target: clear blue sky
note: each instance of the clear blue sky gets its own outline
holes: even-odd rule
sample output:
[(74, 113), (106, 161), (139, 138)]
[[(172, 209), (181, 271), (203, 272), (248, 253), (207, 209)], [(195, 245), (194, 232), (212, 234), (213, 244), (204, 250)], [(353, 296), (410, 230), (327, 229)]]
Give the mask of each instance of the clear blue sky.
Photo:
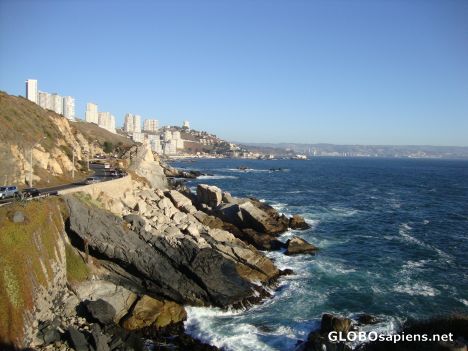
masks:
[(228, 140), (258, 142), (326, 142), (342, 144), (397, 144), (468, 145), (468, 0), (413, 0), (231, 1), (118, 1), (0, 0), (0, 89), (15, 95), (24, 95), (24, 81), (29, 78), (39, 79), (39, 90), (75, 96), (77, 116), (83, 116), (86, 102), (96, 102), (100, 110), (113, 112), (120, 126), (126, 112), (138, 113), (145, 118), (156, 118), (163, 124), (180, 124), (187, 118), (194, 129), (211, 131)]

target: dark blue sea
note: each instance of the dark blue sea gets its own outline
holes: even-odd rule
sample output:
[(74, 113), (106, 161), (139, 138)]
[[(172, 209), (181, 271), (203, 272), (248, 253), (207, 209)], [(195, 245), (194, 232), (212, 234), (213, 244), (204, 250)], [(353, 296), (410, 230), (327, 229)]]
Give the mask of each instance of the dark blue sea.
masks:
[[(354, 318), (362, 312), (378, 316), (381, 322), (366, 329), (387, 332), (395, 331), (407, 320), (468, 311), (468, 161), (447, 160), (348, 158), (314, 158), (307, 161), (284, 160), (270, 161), (244, 160), (200, 160), (192, 163), (178, 162), (173, 165), (180, 168), (195, 169), (211, 174), (188, 183), (193, 190), (199, 183), (216, 185), (236, 196), (244, 197), (252, 196), (267, 202), (286, 215), (301, 214), (311, 225), (311, 229), (304, 231), (290, 231), (280, 238), (284, 241), (297, 234), (320, 248), (319, 254), (288, 257), (279, 252), (266, 253), (281, 268), (292, 268), (296, 274), (283, 279), (270, 300), (246, 311), (224, 311), (212, 308), (188, 308), (189, 315), (186, 325), (189, 333), (213, 344), (231, 350), (293, 350), (298, 339), (304, 339), (310, 330), (318, 327), (322, 313), (335, 313)], [(247, 171), (238, 170), (239, 165), (249, 167)], [(273, 167), (282, 171), (270, 171)]]

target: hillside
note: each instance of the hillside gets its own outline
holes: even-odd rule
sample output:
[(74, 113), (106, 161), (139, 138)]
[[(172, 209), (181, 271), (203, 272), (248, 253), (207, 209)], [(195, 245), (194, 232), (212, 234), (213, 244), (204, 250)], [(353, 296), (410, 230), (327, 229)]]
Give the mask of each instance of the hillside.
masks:
[[(92, 154), (103, 152), (104, 145), (109, 151), (118, 145), (125, 147), (131, 146), (131, 141), (93, 125), (82, 126), (87, 123), (79, 122), (73, 123), (64, 117), (41, 107), (22, 97), (11, 96), (4, 92), (0, 92), (0, 137), (2, 141), (0, 148), (0, 184), (10, 184), (24, 187), (29, 183), (30, 161), (32, 151), (33, 169), (33, 186), (44, 187), (72, 182), (72, 171), (75, 170), (75, 180), (86, 176), (87, 169), (85, 162), (87, 153)], [(72, 162), (73, 150), (75, 154), (75, 166)]]
[(71, 123), (72, 127), (85, 136), (88, 142), (92, 143), (94, 140), (98, 140), (102, 144), (107, 141), (109, 143), (116, 146), (121, 145), (125, 147), (129, 147), (135, 143), (130, 139), (118, 134), (114, 134), (104, 129), (99, 127), (95, 124), (81, 121)]

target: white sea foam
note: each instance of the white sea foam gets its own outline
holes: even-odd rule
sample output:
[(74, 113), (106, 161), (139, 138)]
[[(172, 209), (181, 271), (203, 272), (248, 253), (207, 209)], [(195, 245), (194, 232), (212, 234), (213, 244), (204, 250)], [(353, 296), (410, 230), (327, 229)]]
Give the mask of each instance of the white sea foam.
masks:
[(211, 180), (228, 179), (238, 179), (238, 177), (237, 176), (221, 175), (204, 175), (197, 177), (197, 179), (206, 180)]
[(319, 271), (326, 272), (327, 274), (334, 275), (343, 275), (351, 273), (356, 272), (356, 269), (353, 267), (347, 267), (343, 264), (337, 261), (327, 261), (319, 259), (312, 262), (311, 261), (311, 265), (315, 266)]
[[(259, 337), (262, 333), (256, 326), (249, 323), (242, 322), (238, 319), (235, 323), (229, 318), (232, 317), (231, 312), (225, 312), (215, 308), (187, 307), (187, 320), (185, 323), (186, 329), (189, 334), (220, 348), (227, 350), (245, 351), (250, 350), (269, 351), (273, 349), (270, 346), (264, 343)], [(221, 324), (220, 319), (225, 319)]]
[(270, 170), (268, 169), (254, 169), (248, 168), (244, 170), (243, 169), (233, 168), (228, 168), (227, 171), (238, 173), (247, 173), (264, 172), (270, 172)]
[(426, 260), (412, 261), (410, 260), (404, 263), (402, 267), (404, 271), (405, 270), (414, 270), (420, 268), (422, 268), (425, 264), (429, 262), (431, 260)]
[(448, 262), (452, 260), (452, 257), (448, 254), (440, 249), (432, 245), (426, 243), (418, 239), (411, 235), (410, 234), (410, 233), (413, 228), (407, 223), (402, 223), (399, 228), (399, 234), (402, 240), (406, 241), (413, 244), (423, 247), (427, 249), (434, 250), (440, 256)]
[(459, 301), (465, 305), (466, 306), (468, 306), (468, 300), (460, 298), (460, 299), (457, 300)]
[(414, 282), (416, 283), (412, 283), (400, 284), (396, 285), (393, 290), (396, 292), (405, 293), (414, 296), (435, 296), (441, 293), (436, 289), (432, 287), (427, 284), (420, 282)]
[(359, 211), (355, 209), (351, 208), (341, 207), (332, 207), (331, 209), (334, 214), (335, 215), (339, 217), (350, 217), (356, 215)]

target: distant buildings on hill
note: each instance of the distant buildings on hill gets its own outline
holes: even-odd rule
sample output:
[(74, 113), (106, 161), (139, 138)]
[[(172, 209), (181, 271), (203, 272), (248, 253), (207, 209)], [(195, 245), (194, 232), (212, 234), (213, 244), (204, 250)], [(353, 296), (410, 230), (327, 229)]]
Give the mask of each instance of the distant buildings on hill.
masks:
[(93, 103), (87, 103), (86, 107), (85, 116), (85, 121), (89, 123), (93, 123), (104, 129), (108, 130), (109, 132), (116, 133), (116, 125), (115, 116), (108, 112), (99, 112), (97, 104)]
[(127, 113), (124, 118), (124, 124), (123, 128), (124, 132), (131, 134), (134, 133), (140, 133), (141, 131), (141, 116), (132, 114), (131, 113)]
[(149, 132), (157, 132), (159, 125), (159, 121), (155, 119), (145, 119), (144, 124), (143, 130)]
[(51, 110), (57, 113), (62, 115), (71, 120), (75, 120), (75, 99), (70, 96), (62, 96), (55, 93), (52, 94), (38, 90), (38, 81), (33, 79), (27, 79), (26, 82), (26, 98), (42, 107), (42, 108)]
[[(152, 150), (160, 154), (169, 155), (174, 155), (185, 151), (197, 153), (204, 152), (216, 144), (220, 142), (216, 137), (205, 132), (198, 132), (190, 130), (190, 121), (184, 120), (181, 127), (175, 127), (167, 126), (160, 128), (158, 120), (149, 118), (145, 119), (142, 127), (142, 119), (140, 115), (128, 113), (124, 116), (124, 122), (122, 130), (118, 133), (122, 133), (136, 142), (142, 142), (147, 141), (150, 143)], [(75, 99), (70, 96), (62, 96), (56, 93), (49, 93), (38, 90), (38, 81), (33, 79), (28, 79), (26, 82), (26, 98), (42, 107), (53, 111), (66, 117), (71, 120), (75, 120)], [(95, 124), (109, 132), (116, 133), (116, 121), (115, 116), (108, 112), (99, 111), (98, 104), (89, 101), (86, 105), (84, 120), (89, 123)]]

